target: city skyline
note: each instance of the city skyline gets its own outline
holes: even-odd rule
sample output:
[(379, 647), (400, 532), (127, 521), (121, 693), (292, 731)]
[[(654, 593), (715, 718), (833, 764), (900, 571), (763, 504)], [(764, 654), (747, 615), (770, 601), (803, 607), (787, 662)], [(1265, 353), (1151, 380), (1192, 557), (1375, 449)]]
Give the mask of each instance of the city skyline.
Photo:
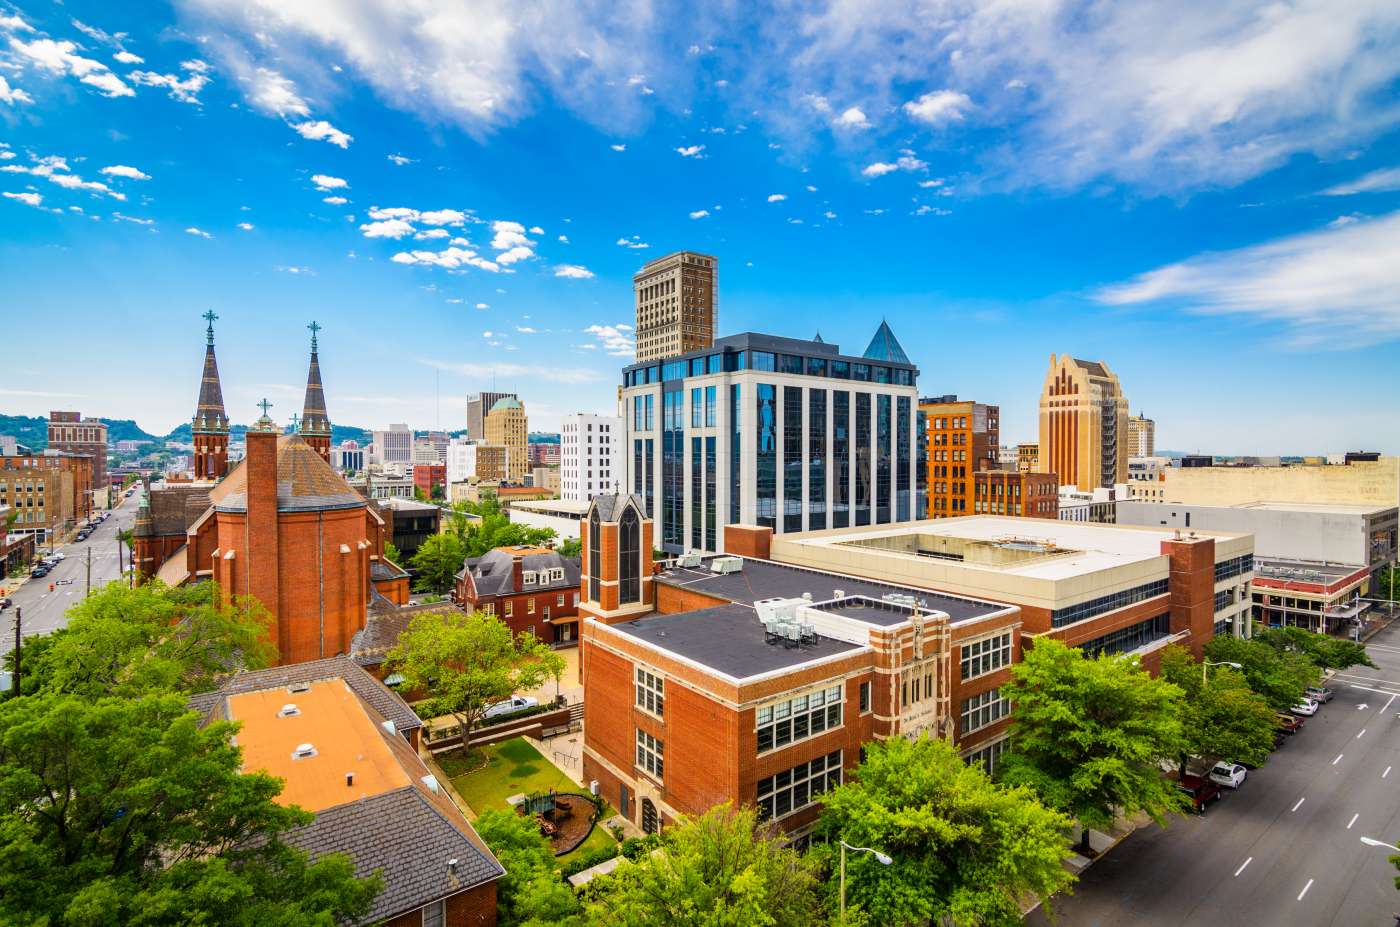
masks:
[[(720, 258), (719, 335), (751, 331), (805, 339), (817, 333), (855, 354), (885, 317), (920, 370), (919, 392), (1000, 405), (1003, 444), (1035, 440), (1039, 389), (1052, 353), (1105, 360), (1120, 378), (1132, 411), (1156, 420), (1158, 448), (1229, 455), (1400, 450), (1400, 411), (1365, 406), (1400, 386), (1390, 357), (1400, 330), (1400, 133), (1395, 126), (1396, 10), (1294, 8), (1267, 16), (1221, 4), (1169, 22), (1146, 10), (1087, 16), (1067, 43), (1096, 60), (1093, 74), (1066, 62), (1051, 37), (1072, 15), (948, 9), (949, 24), (925, 26), (895, 8), (853, 22), (837, 8), (656, 28), (659, 11), (612, 31), (592, 9), (570, 5), (541, 30), (537, 13), (478, 13), (498, 29), (457, 30), (468, 14), (444, 10), (438, 37), (425, 40), (412, 10), (360, 14), (347, 4), (302, 8), (192, 0), (138, 11), (0, 2), (0, 299), (29, 319), (63, 318), (66, 336), (0, 367), (0, 410), (29, 416), (70, 408), (164, 433), (193, 416), (204, 340), (200, 313), (217, 311), (219, 361), (231, 420), (251, 423), (264, 395), (288, 415), (302, 406), (306, 321), (321, 321), (321, 363), (330, 420), (372, 429), (403, 420), (420, 429), (463, 427), (467, 395), (494, 389), (519, 393), (534, 430), (555, 430), (566, 413), (614, 414), (621, 368), (632, 361), (632, 276), (647, 260), (688, 248)], [(1276, 52), (1300, 33), (1312, 36), (1305, 55)], [(111, 374), (131, 357), (143, 358), (139, 379)]]

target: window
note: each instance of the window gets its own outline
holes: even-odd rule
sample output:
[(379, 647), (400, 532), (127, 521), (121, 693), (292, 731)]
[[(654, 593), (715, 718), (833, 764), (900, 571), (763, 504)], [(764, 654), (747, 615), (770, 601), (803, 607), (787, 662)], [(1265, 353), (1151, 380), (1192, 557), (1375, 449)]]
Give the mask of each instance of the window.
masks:
[(969, 733), (986, 727), (1009, 714), (1011, 704), (1003, 698), (999, 688), (984, 692), (962, 701), (960, 735), (965, 736)]
[(600, 519), (596, 508), (590, 516), (588, 527), (589, 556), (589, 599), (596, 602), (600, 600), (600, 580), (601, 554)]
[(636, 732), (636, 765), (642, 769), (658, 778), (663, 777), (663, 742), (639, 728)]
[(872, 683), (868, 681), (860, 683), (859, 690), (859, 712), (863, 714), (868, 713), (871, 709), (872, 693)]
[(508, 618), (513, 616), (513, 602), (510, 600), (505, 600), (504, 605), (503, 615)]
[(1088, 656), (1092, 657), (1104, 654), (1116, 654), (1130, 651), (1170, 635), (1170, 614), (1163, 614), (1142, 622), (1119, 629), (1102, 636), (1077, 645)]
[(1054, 610), (1052, 614), (1052, 627), (1057, 628), (1168, 593), (1168, 580), (1162, 579), (1064, 608)]
[(563, 607), (565, 604), (565, 595), (561, 593), (556, 596), (556, 607)]
[(994, 774), (998, 758), (1010, 747), (1010, 739), (1005, 737), (963, 755), (963, 759), (969, 765), (980, 763), (984, 765), (986, 772), (990, 775)]
[(526, 604), (526, 612), (531, 615), (535, 614), (536, 608), (536, 604), (535, 599), (532, 597), (527, 599)]
[(636, 706), (654, 715), (662, 716), (664, 708), (664, 679), (639, 667), (636, 670)]
[(527, 586), (536, 585), (537, 575), (535, 571), (523, 571), (522, 576), (523, 585)]
[(444, 927), (445, 923), (445, 900), (440, 900), (422, 908), (422, 927)]
[(780, 748), (841, 726), (843, 686), (839, 684), (759, 707), (755, 713), (757, 752), (761, 753)]
[(640, 601), (640, 527), (639, 520), (634, 509), (630, 507), (622, 515), (619, 526), (620, 552), (619, 577), (620, 575), (619, 600), (622, 604)]
[(1254, 568), (1253, 555), (1250, 554), (1215, 563), (1215, 581), (1219, 582), (1225, 579), (1240, 575), (1247, 572), (1252, 572)]
[(1011, 663), (1012, 632), (1007, 632), (996, 636), (961, 645), (961, 679), (966, 681), (995, 671)]
[(838, 750), (761, 780), (757, 784), (757, 806), (761, 819), (779, 818), (808, 806), (818, 800), (820, 796), (840, 785), (842, 780), (842, 751)]

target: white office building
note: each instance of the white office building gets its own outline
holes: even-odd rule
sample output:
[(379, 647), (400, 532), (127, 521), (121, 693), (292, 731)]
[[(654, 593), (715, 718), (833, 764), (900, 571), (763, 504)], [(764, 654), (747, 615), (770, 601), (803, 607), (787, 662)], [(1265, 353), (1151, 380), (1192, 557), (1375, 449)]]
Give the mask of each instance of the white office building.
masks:
[(580, 413), (563, 417), (560, 444), (560, 499), (587, 503), (600, 494), (618, 492), (623, 478), (621, 456), (623, 427), (621, 417)]
[(923, 430), (918, 426), (917, 370), (883, 321), (863, 356), (843, 355), (835, 344), (745, 333), (716, 340), (713, 347), (623, 369), (624, 491), (640, 495), (655, 524), (654, 544), (669, 552), (723, 550), (723, 524), (765, 525), (780, 533), (916, 521), (925, 510)]
[(412, 430), (405, 424), (399, 423), (390, 425), (387, 430), (376, 430), (372, 432), (376, 462), (387, 465), (411, 465), (413, 461), (413, 452), (414, 436)]

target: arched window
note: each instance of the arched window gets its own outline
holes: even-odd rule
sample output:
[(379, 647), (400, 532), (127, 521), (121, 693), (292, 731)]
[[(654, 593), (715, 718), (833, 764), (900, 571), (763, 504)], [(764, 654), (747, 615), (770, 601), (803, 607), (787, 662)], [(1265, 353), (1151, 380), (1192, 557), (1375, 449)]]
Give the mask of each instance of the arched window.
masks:
[(600, 531), (600, 519), (595, 507), (590, 517), (588, 528), (589, 585), (588, 596), (589, 600), (596, 603), (600, 601), (601, 542)]
[(619, 601), (622, 604), (640, 601), (640, 524), (635, 508), (628, 506), (620, 519), (619, 532), (619, 570), (620, 590)]

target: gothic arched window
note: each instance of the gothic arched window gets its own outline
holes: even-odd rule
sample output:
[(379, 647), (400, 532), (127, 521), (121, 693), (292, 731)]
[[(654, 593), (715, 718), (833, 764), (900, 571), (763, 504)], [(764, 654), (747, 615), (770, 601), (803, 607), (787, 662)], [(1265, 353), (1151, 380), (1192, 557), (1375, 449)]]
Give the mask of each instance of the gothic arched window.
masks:
[(634, 507), (628, 506), (620, 519), (619, 532), (619, 574), (620, 586), (619, 603), (622, 604), (640, 601), (640, 522)]
[(588, 562), (589, 584), (588, 597), (590, 601), (600, 602), (601, 539), (600, 532), (600, 521), (596, 508), (589, 518), (588, 531)]

